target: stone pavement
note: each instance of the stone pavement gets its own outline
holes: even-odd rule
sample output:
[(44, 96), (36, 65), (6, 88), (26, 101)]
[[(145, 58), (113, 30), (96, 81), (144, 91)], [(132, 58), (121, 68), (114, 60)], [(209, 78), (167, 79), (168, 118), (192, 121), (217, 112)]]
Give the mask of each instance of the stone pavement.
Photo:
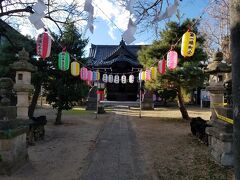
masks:
[(97, 139), (95, 150), (90, 153), (87, 159), (89, 165), (84, 169), (80, 180), (154, 180), (144, 160), (144, 158), (139, 149), (139, 145), (137, 142), (135, 133), (132, 127), (127, 115), (123, 116), (113, 112), (112, 120), (107, 122), (104, 126)]

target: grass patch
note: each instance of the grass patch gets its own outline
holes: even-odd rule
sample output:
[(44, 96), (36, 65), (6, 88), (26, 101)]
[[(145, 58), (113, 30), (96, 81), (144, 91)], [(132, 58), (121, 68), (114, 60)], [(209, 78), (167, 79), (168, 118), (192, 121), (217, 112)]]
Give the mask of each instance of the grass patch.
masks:
[(76, 107), (70, 110), (65, 110), (64, 109), (63, 114), (72, 115), (86, 115), (91, 114), (95, 111), (84, 110), (86, 109), (83, 107)]

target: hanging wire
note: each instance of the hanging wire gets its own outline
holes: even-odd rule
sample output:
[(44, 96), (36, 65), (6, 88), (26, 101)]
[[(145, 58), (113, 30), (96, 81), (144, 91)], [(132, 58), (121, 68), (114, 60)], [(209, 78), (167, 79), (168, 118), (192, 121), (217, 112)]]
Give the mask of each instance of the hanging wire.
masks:
[(99, 7), (96, 3), (92, 2), (94, 5), (95, 6), (99, 9), (108, 20), (121, 32), (119, 33), (123, 33), (124, 31), (120, 29), (112, 19)]
[[(103, 68), (94, 68), (86, 67), (87, 66), (80, 61), (77, 61), (76, 56), (73, 55), (69, 53), (71, 58), (72, 58), (76, 61), (80, 63), (82, 66), (87, 68), (88, 69), (92, 71), (96, 71), (96, 70), (101, 73), (105, 73), (108, 68), (104, 68), (102, 69), (106, 69), (102, 71), (101, 69)], [(201, 14), (190, 27), (189, 29), (192, 29), (200, 20), (204, 14), (205, 14), (209, 4), (210, 4), (209, 2), (208, 4), (203, 10)], [(136, 68), (138, 69), (134, 71), (132, 68), (132, 71), (121, 73), (113, 73), (111, 69), (111, 74), (115, 75), (119, 75), (124, 74), (130, 75), (134, 73), (139, 73), (141, 70), (141, 68)], [(106, 14), (101, 8), (94, 3), (93, 3), (108, 19), (113, 25), (117, 27), (118, 31), (119, 30), (122, 34), (123, 32)], [(180, 37), (176, 42), (175, 44), (171, 45), (171, 49), (174, 49), (178, 44), (181, 41), (182, 37)], [(59, 42), (54, 40), (54, 39), (51, 35), (52, 40), (57, 43), (59, 47), (61, 47), (63, 50), (64, 46)], [(157, 61), (152, 64), (152, 67), (156, 65), (159, 62)], [(164, 58), (167, 54), (169, 52), (166, 52), (162, 57)], [(210, 2), (212, 3), (214, 2)]]
[[(210, 3), (209, 1), (207, 5), (203, 10), (200, 15), (188, 29), (192, 29), (202, 18), (203, 16), (206, 12), (209, 6), (209, 4), (213, 3), (215, 1), (213, 1)], [(174, 49), (182, 39), (182, 35), (176, 42), (175, 44), (171, 45), (171, 49), (168, 51), (162, 56), (163, 58), (164, 60), (164, 58), (170, 50)], [(158, 62), (159, 61), (157, 61), (153, 63), (152, 66), (152, 67), (156, 65)]]

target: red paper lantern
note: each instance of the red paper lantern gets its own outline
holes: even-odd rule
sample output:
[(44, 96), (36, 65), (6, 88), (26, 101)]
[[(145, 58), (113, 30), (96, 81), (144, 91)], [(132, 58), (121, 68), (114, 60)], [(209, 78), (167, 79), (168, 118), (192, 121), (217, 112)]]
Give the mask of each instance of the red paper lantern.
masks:
[(172, 70), (176, 68), (177, 67), (178, 59), (178, 55), (176, 51), (172, 50), (170, 50), (167, 55), (167, 68), (168, 66), (169, 70)]
[(161, 74), (165, 74), (166, 70), (166, 61), (167, 60), (163, 59), (159, 61), (158, 64), (158, 72)]
[(44, 59), (50, 56), (51, 48), (51, 42), (52, 44), (51, 38), (47, 32), (45, 32), (43, 33), (38, 35), (36, 45), (37, 43), (36, 47), (37, 55)]

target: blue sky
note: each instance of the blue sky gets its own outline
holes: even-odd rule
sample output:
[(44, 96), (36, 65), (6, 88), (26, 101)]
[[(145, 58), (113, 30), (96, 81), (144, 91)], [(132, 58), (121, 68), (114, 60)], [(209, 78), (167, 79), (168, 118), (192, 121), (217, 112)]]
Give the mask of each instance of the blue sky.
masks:
[[(107, 15), (109, 17), (114, 21), (114, 23), (118, 25), (123, 32), (126, 28), (128, 20), (128, 16), (127, 15), (123, 15), (123, 17), (119, 17), (117, 13), (113, 15), (106, 7), (108, 6), (103, 6), (99, 3), (95, 9), (97, 11), (95, 15), (96, 19), (94, 23), (94, 25), (95, 29), (93, 34), (92, 34), (88, 31), (85, 37), (89, 37), (89, 43), (88, 48), (92, 42), (92, 44), (118, 44), (120, 44), (119, 43), (121, 39), (121, 34), (122, 34), (108, 19), (105, 14), (101, 14), (101, 11), (99, 14), (98, 7), (102, 9)], [(179, 7), (180, 13), (184, 15), (183, 18), (197, 18), (200, 16), (207, 5), (209, 0), (182, 0)], [(136, 34), (135, 36), (136, 40), (131, 44), (149, 44), (154, 40), (153, 35), (153, 34), (146, 33), (142, 33), (140, 34)], [(163, 28), (166, 21), (162, 21), (162, 26)], [(174, 16), (169, 20), (174, 20), (175, 18), (175, 14)], [(120, 7), (114, 7), (116, 11)], [(100, 2), (104, 1), (108, 1), (106, 0), (103, 0)], [(124, 22), (126, 22), (124, 28)], [(171, 3), (173, 1), (172, 0), (169, 2)], [(97, 1), (99, 0), (94, 0)], [(118, 19), (123, 19), (121, 20)]]
[[(91, 44), (97, 44), (95, 45), (105, 44), (107, 45), (112, 44), (117, 45), (121, 41), (121, 37), (122, 33), (113, 25), (116, 24), (120, 28), (123, 33), (127, 28), (128, 21), (129, 17), (129, 12), (125, 10), (125, 8), (112, 3), (114, 0), (93, 0), (94, 10), (94, 19), (95, 17), (94, 25), (95, 29), (92, 35), (88, 30), (85, 36), (87, 38), (89, 38), (89, 43), (86, 49), (86, 55), (88, 54), (88, 50)], [(180, 13), (184, 15), (183, 18), (197, 18), (200, 16), (210, 0), (182, 0), (179, 7)], [(135, 36), (136, 40), (131, 44), (149, 44), (153, 41), (155, 36), (153, 34), (145, 32), (140, 34), (136, 32)], [(33, 27), (28, 20), (24, 21), (20, 27), (22, 34), (29, 34), (36, 37), (39, 32)], [(164, 26), (166, 21), (177, 19), (175, 15), (169, 19), (165, 21), (160, 22), (162, 29)], [(48, 28), (54, 31), (54, 26), (47, 22)], [(85, 0), (77, 0), (80, 4), (84, 4)], [(85, 20), (82, 25), (81, 23), (79, 27), (84, 27), (86, 24)], [(172, 5), (174, 0), (169, 0)], [(114, 24), (111, 22), (113, 20)], [(163, 10), (165, 9), (163, 6)]]

